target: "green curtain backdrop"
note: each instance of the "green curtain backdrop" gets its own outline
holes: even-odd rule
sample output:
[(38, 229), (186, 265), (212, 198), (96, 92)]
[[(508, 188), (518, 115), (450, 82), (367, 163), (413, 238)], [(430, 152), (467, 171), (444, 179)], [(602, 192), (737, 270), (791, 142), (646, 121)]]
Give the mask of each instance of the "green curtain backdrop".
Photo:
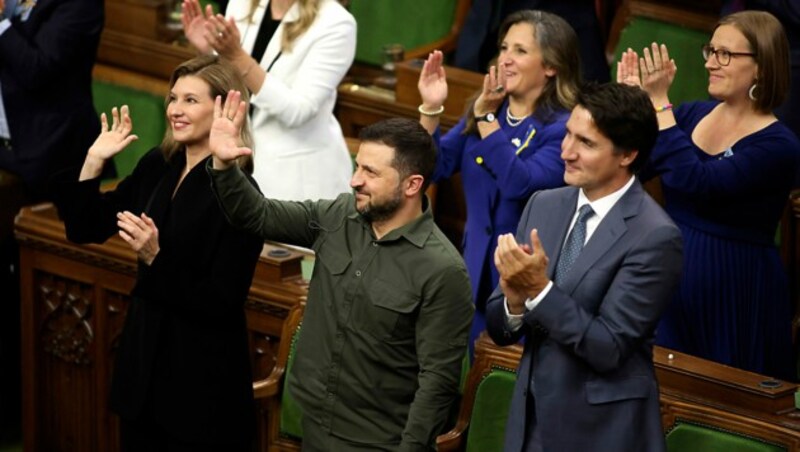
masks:
[(356, 61), (380, 66), (383, 62), (382, 48), (388, 44), (401, 44), (406, 50), (435, 41), (447, 35), (451, 27), (457, 0), (352, 0), (349, 9), (357, 21), (357, 34)]

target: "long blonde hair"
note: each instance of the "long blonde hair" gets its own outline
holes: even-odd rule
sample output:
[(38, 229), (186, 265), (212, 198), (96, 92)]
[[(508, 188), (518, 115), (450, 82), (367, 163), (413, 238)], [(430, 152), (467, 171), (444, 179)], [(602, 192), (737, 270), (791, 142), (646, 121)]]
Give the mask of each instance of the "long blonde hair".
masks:
[[(291, 50), (295, 40), (306, 32), (316, 19), (319, 12), (321, 0), (296, 0), (299, 8), (299, 18), (295, 21), (283, 23), (283, 33), (281, 43), (281, 52), (287, 52)], [(252, 23), (254, 14), (256, 9), (263, 0), (251, 0), (251, 5), (247, 20)], [(264, 14), (268, 14), (267, 10)]]
[[(205, 55), (196, 57), (181, 64), (174, 70), (170, 80), (170, 91), (179, 79), (186, 76), (198, 77), (209, 85), (211, 99), (219, 95), (224, 103), (229, 90), (236, 90), (241, 92), (242, 100), (249, 103), (249, 92), (240, 74), (230, 65), (220, 60), (218, 56), (212, 55)], [(175, 141), (171, 128), (167, 127), (163, 140), (160, 147), (166, 160), (170, 160), (175, 154), (185, 150), (185, 145)], [(248, 119), (242, 129), (240, 138), (243, 146), (254, 149), (254, 143)], [(237, 163), (248, 174), (252, 173), (253, 163), (251, 156), (244, 156), (237, 159)], [(170, 96), (168, 93), (165, 99), (165, 107), (169, 102)]]

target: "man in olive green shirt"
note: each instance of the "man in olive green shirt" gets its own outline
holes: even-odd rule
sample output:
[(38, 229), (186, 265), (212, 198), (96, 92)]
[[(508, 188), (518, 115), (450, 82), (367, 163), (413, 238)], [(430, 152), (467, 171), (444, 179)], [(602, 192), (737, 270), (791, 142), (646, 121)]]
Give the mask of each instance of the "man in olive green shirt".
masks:
[[(364, 128), (351, 184), (356, 194), (346, 193), (333, 200), (290, 202), (265, 199), (248, 183), (240, 170), (229, 162), (248, 150), (236, 148), (235, 140), (224, 144), (223, 133), (212, 134), (213, 168), (209, 169), (219, 201), (231, 223), (268, 239), (313, 248), (317, 255), (310, 285), (302, 332), (298, 340), (290, 388), (303, 410), (303, 450), (385, 450), (389, 451), (434, 450), (436, 436), (441, 433), (450, 408), (457, 395), (461, 366), (473, 313), (469, 280), (461, 257), (435, 224), (424, 192), (435, 164), (435, 150), (429, 134), (417, 123), (406, 119), (389, 119)], [(229, 109), (227, 114), (218, 113), (214, 130), (236, 125), (240, 118)]]

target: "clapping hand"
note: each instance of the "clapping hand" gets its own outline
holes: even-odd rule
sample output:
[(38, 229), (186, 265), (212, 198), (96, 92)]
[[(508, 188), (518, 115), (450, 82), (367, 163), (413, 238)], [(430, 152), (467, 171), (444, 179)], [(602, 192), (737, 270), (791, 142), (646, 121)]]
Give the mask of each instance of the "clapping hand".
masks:
[(529, 298), (535, 297), (546, 287), (549, 280), (546, 275), (546, 271), (549, 260), (541, 244), (537, 230), (533, 229), (530, 234), (531, 245), (523, 244), (518, 244), (513, 234), (503, 234), (498, 237), (498, 244), (494, 257), (495, 264), (500, 276), (500, 284), (508, 303), (509, 313), (514, 314), (522, 314), (525, 309), (524, 302)]
[(622, 53), (620, 60), (617, 65), (616, 81), (621, 84), (626, 84), (631, 86), (642, 87), (639, 71), (639, 58), (637, 53), (630, 48)]
[(209, 18), (213, 16), (213, 9), (210, 4), (206, 6), (205, 14), (198, 0), (184, 0), (182, 4), (181, 17), (184, 33), (189, 42), (202, 54), (210, 54), (213, 50), (210, 43), (206, 38), (206, 23)]
[(208, 16), (204, 26), (204, 38), (210, 44), (211, 48), (215, 51), (222, 57), (232, 61), (241, 57), (249, 58), (249, 54), (244, 51), (241, 45), (241, 36), (237, 26), (233, 18), (226, 19), (222, 14)]
[(491, 66), (489, 72), (484, 78), (483, 90), (475, 102), (473, 109), (475, 116), (483, 115), (490, 112), (496, 112), (502, 103), (506, 95), (505, 88), (505, 73), (502, 66)]
[(677, 69), (675, 62), (670, 58), (666, 45), (653, 43), (650, 48), (643, 48), (643, 57), (638, 57), (637, 53), (631, 49), (624, 52), (620, 61), (617, 65), (617, 82), (642, 87), (655, 102), (662, 102), (668, 98), (668, 90), (673, 82)]
[(128, 211), (117, 213), (117, 224), (120, 229), (119, 234), (131, 247), (136, 252), (139, 260), (150, 266), (160, 250), (158, 238), (158, 230), (153, 220), (144, 213), (139, 217)]
[(215, 169), (224, 169), (229, 167), (235, 159), (241, 156), (252, 154), (252, 150), (241, 146), (240, 134), (247, 118), (247, 103), (241, 100), (241, 92), (232, 90), (228, 94), (223, 106), (220, 95), (216, 97), (214, 108), (214, 120), (211, 127), (209, 143), (213, 156), (213, 165)]

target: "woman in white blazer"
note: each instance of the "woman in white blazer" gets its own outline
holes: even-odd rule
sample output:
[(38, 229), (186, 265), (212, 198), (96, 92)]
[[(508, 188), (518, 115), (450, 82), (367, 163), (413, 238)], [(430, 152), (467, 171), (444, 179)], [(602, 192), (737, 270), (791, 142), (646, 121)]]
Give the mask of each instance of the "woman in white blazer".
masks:
[(350, 191), (349, 180), (352, 173), (352, 164), (340, 126), (333, 113), (338, 85), (354, 60), (356, 40), (356, 24), (351, 14), (335, 0), (230, 0), (225, 16), (213, 14), (209, 7), (203, 12), (197, 0), (184, 0), (182, 16), (185, 34), (191, 43), (202, 53), (216, 52), (239, 70), (253, 94), (251, 98), (251, 118), (256, 148), (254, 176), (266, 197), (289, 200), (333, 198), (342, 192)]

